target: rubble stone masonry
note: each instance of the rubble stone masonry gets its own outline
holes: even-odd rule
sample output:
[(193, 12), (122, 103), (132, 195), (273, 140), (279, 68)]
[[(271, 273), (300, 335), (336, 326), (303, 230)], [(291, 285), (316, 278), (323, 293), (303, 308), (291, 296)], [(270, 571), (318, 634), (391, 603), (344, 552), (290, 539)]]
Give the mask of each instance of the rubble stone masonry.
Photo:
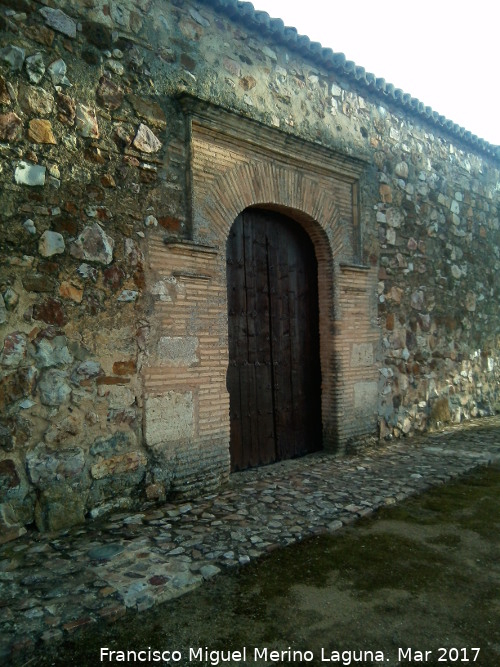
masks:
[(362, 437), (399, 437), (499, 411), (500, 309), (499, 150), (449, 122), (419, 102), (251, 7), (235, 0), (4, 0), (0, 9), (0, 542), (17, 537), (33, 522), (39, 530), (57, 530), (116, 509), (217, 489), (229, 473), (229, 399), (226, 386), (228, 358), (226, 239), (234, 219), (249, 205), (278, 210), (299, 222), (312, 238), (318, 263), (323, 447), (340, 453)]

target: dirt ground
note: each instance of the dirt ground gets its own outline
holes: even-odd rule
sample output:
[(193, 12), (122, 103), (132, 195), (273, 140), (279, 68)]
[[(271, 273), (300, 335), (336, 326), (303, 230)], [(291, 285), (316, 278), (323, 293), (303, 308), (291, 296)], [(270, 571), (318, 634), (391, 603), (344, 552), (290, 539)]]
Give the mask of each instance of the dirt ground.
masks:
[[(107, 664), (164, 665), (328, 665), (425, 665), (433, 667), (472, 664), (482, 667), (498, 667), (500, 660), (500, 465), (478, 471), (364, 520), (335, 534), (316, 537), (294, 546), (275, 551), (251, 565), (220, 575), (189, 595), (172, 602), (83, 635), (25, 663), (31, 667), (68, 666), (88, 667)], [(127, 660), (126, 651), (136, 651), (136, 659)]]

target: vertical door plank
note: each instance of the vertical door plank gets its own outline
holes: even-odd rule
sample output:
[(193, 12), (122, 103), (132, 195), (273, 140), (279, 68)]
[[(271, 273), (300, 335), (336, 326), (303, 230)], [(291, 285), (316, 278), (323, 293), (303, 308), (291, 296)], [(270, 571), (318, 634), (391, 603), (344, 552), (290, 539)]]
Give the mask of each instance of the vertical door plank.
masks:
[(251, 307), (248, 314), (251, 325), (250, 329), (252, 337), (253, 353), (248, 362), (254, 366), (255, 388), (255, 394), (253, 400), (253, 407), (255, 423), (254, 431), (258, 442), (252, 442), (253, 457), (254, 465), (269, 463), (276, 460), (274, 418), (270, 353), (269, 311), (270, 310), (269, 289), (266, 272), (267, 253), (266, 249), (265, 230), (266, 222), (261, 215), (251, 210), (244, 213), (243, 218), (243, 223), (248, 233), (248, 238), (252, 246), (251, 254), (247, 253), (246, 272), (248, 289), (252, 291)]

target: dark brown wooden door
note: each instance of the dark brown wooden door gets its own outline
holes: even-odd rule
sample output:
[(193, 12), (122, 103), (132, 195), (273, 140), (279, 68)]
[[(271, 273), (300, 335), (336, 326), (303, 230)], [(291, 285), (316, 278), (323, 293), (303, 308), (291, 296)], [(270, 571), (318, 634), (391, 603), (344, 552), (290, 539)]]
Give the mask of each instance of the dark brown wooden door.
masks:
[(319, 352), (317, 264), (313, 245), (308, 235), (296, 222), (278, 213), (257, 209), (247, 209), (236, 220), (231, 229), (227, 244), (229, 348), (228, 389), (230, 394), (231, 464), (233, 471), (298, 456), (321, 448), (321, 378)]

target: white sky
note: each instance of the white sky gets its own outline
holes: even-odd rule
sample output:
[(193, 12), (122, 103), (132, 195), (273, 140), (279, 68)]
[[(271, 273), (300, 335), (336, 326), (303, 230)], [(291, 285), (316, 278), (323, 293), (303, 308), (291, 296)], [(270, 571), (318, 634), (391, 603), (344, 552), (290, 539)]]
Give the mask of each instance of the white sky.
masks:
[(415, 97), (434, 110), (493, 144), (500, 145), (500, 0), (475, 0), (467, 3), (463, 0), (253, 0), (254, 8), (266, 11), (274, 18), (280, 18), (288, 25), (334, 51), (344, 53), (346, 58)]

